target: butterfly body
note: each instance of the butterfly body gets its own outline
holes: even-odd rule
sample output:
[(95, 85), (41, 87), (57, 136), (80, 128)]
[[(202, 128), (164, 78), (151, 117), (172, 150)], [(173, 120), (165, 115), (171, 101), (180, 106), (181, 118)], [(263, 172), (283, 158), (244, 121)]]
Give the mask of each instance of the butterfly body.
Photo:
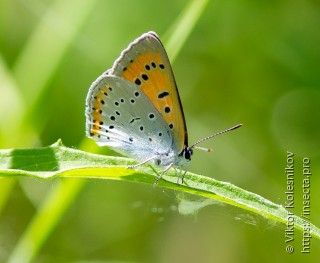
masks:
[(185, 119), (177, 87), (169, 60), (161, 41), (154, 32), (148, 32), (135, 40), (122, 52), (120, 57), (115, 62), (112, 68), (100, 76), (90, 87), (86, 101), (86, 132), (87, 136), (94, 139), (100, 146), (108, 146), (125, 155), (132, 157), (143, 163), (150, 162), (165, 167), (164, 171), (174, 166), (181, 168), (190, 162), (193, 151), (188, 145), (188, 137)]

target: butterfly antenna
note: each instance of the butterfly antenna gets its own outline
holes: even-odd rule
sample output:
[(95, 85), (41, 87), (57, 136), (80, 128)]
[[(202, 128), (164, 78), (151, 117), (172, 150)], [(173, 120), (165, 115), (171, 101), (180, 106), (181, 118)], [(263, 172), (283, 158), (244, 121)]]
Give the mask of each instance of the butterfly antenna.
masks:
[(224, 133), (234, 130), (241, 127), (242, 125), (243, 124), (238, 124), (234, 126), (227, 129), (211, 135), (202, 139), (195, 143), (189, 148), (193, 148), (205, 151), (210, 152), (213, 150), (210, 148), (197, 147), (196, 145), (205, 141), (212, 138)]

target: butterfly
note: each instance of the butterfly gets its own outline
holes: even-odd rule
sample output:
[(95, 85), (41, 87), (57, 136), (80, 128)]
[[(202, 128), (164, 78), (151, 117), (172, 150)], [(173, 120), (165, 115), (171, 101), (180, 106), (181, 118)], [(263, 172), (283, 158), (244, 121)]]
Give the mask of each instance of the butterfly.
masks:
[[(196, 147), (197, 144), (225, 132), (239, 128), (241, 124), (237, 125), (218, 133), (209, 136), (197, 142), (191, 146), (188, 145), (188, 133), (182, 105), (168, 56), (163, 45), (155, 32), (148, 32), (133, 41), (121, 54), (112, 67), (95, 80), (89, 90), (86, 100), (86, 134), (89, 138), (93, 138), (99, 146), (108, 146), (125, 155), (137, 159), (139, 163), (128, 168), (134, 168), (149, 162), (164, 168), (161, 174), (157, 176), (155, 186), (163, 174), (172, 167), (182, 168), (189, 165), (195, 148), (210, 152), (208, 148)], [(181, 179), (182, 184), (186, 170)], [(179, 184), (180, 173), (177, 180)]]

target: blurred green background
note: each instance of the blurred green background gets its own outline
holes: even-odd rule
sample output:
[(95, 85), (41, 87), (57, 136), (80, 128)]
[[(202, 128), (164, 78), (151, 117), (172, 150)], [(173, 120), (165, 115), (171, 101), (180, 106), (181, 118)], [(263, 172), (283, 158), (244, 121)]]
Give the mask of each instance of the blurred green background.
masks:
[[(211, 153), (195, 152), (190, 171), (228, 182), (258, 194), (276, 203), (284, 205), (286, 186), (285, 168), (287, 151), (295, 153), (295, 213), (300, 215), (302, 207), (302, 159), (307, 156), (311, 161), (311, 222), (320, 227), (319, 179), (320, 165), (320, 115), (319, 111), (320, 99), (320, 5), (318, 1), (293, 1), (208, 1), (176, 58), (173, 66), (188, 125), (190, 143), (238, 123), (244, 123), (243, 128), (202, 144), (215, 150)], [(114, 61), (133, 39), (150, 30), (156, 31), (164, 43), (177, 32), (176, 23), (190, 2), (181, 0), (168, 1), (127, 0), (113, 1), (82, 0), (76, 1), (48, 0), (28, 0), (22, 1), (1, 0), (0, 8), (0, 148), (19, 148), (51, 145), (61, 137), (65, 145), (94, 152), (98, 151), (94, 143), (85, 139), (85, 99), (89, 86), (102, 72), (111, 67)], [(303, 236), (296, 230), (294, 244), (295, 252), (289, 256), (285, 251), (284, 226), (272, 223), (262, 217), (225, 205), (208, 205), (206, 201), (145, 185), (105, 180), (87, 180), (79, 190), (46, 238), (32, 262), (160, 262), (319, 262), (320, 240), (311, 239), (311, 255), (301, 254)], [(28, 179), (0, 179), (0, 262), (5, 262), (17, 248), (17, 244), (48, 194), (56, 189), (59, 180), (44, 181)], [(170, 55), (174, 47), (167, 51)]]

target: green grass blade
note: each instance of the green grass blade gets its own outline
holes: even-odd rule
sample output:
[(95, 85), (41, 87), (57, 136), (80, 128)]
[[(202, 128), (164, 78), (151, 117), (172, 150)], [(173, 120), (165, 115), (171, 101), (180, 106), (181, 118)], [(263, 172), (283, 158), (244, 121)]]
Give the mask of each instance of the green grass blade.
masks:
[[(62, 60), (65, 53), (72, 42), (95, 5), (96, 1), (85, 0), (75, 1), (71, 1), (55, 0), (47, 10), (42, 10), (46, 13), (41, 17), (41, 20), (30, 36), (29, 40), (25, 45), (23, 51), (17, 60), (13, 70), (13, 74), (17, 82), (21, 88), (22, 93), (27, 103), (32, 108), (43, 92), (48, 82), (55, 72)], [(29, 65), (32, 60), (32, 66)], [(56, 18), (58, 15), (59, 19)]]
[[(13, 146), (18, 134), (18, 130), (15, 127), (14, 123), (9, 120), (14, 119), (19, 122), (20, 117), (22, 113), (23, 103), (18, 90), (11, 75), (9, 70), (1, 54), (0, 55), (0, 80), (1, 84), (0, 93), (0, 118), (3, 124), (7, 125), (0, 125), (0, 138), (2, 138), (2, 147), (11, 147)], [(15, 184), (15, 179), (1, 178), (0, 185), (0, 215), (6, 203)], [(6, 110), (10, 107), (10, 111)]]
[(68, 179), (59, 181), (52, 190), (46, 197), (42, 206), (38, 210), (36, 216), (26, 230), (13, 251), (7, 263), (26, 262), (30, 262), (32, 259), (38, 252), (47, 238), (51, 233), (52, 230), (60, 220), (67, 208), (81, 190), (85, 182), (84, 180), (74, 180)]
[(180, 51), (185, 42), (191, 33), (196, 24), (199, 20), (200, 17), (203, 13), (206, 7), (210, 0), (193, 0), (188, 4), (181, 14), (166, 33), (164, 37), (164, 40), (167, 51), (170, 58), (171, 62), (173, 62)]
[[(46, 179), (58, 177), (79, 178), (94, 178), (120, 180), (143, 183), (153, 185), (155, 181), (155, 173), (152, 167), (148, 166), (144, 166), (138, 169), (127, 169), (127, 166), (133, 164), (133, 160), (127, 158), (106, 156), (88, 153), (78, 150), (67, 148), (60, 141), (53, 145), (48, 147), (33, 149), (22, 149), (4, 150), (0, 151), (0, 174), (3, 176), (13, 177), (18, 176), (35, 177), (41, 179)], [(286, 224), (287, 220), (288, 212), (283, 206), (274, 203), (256, 194), (249, 192), (229, 183), (221, 182), (211, 178), (187, 172), (185, 179), (186, 185), (177, 184), (177, 175), (175, 170), (171, 169), (163, 177), (164, 180), (159, 180), (159, 187), (164, 187), (173, 190), (208, 198), (226, 203), (263, 216), (269, 220)], [(62, 214), (60, 212), (66, 208), (60, 209), (59, 201), (49, 197), (47, 201), (33, 223), (29, 228), (29, 238), (21, 241), (22, 242), (23, 251), (30, 248), (25, 246), (35, 237), (37, 238), (35, 226), (42, 226), (41, 218), (48, 215), (43, 211), (52, 211), (50, 207), (57, 208), (59, 212), (54, 217), (53, 222)], [(58, 187), (59, 193), (59, 198), (66, 195), (70, 197), (64, 206), (70, 203), (75, 194), (74, 190), (66, 185), (65, 192)], [(295, 228), (303, 232), (304, 220), (295, 215)], [(312, 236), (320, 239), (320, 229), (311, 224), (309, 229)], [(42, 234), (39, 241), (38, 237), (36, 244), (41, 244), (45, 236)]]

